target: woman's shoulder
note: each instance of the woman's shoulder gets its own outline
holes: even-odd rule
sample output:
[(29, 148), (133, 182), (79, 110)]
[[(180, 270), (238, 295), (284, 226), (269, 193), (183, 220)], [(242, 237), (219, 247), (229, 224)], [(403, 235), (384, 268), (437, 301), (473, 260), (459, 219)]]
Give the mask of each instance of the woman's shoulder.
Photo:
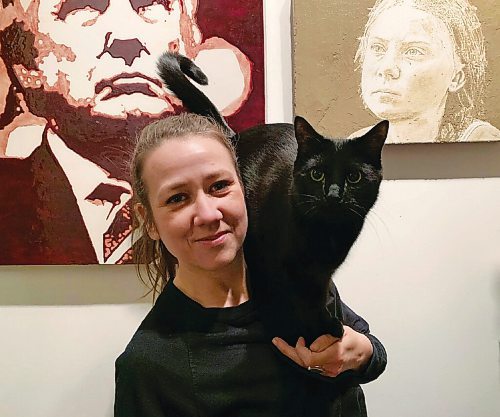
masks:
[(179, 334), (174, 334), (164, 333), (155, 329), (145, 329), (139, 328), (135, 333), (123, 352), (119, 356), (116, 360), (116, 369), (118, 373), (132, 375), (156, 375), (160, 369), (166, 375), (173, 375), (178, 374), (181, 368), (187, 368), (189, 363), (185, 340)]
[(174, 331), (176, 299), (172, 299), (172, 292), (168, 290), (167, 286), (159, 296), (154, 305), (137, 329), (123, 352), (118, 358), (116, 362), (117, 367), (124, 367), (128, 369), (140, 368), (145, 366), (152, 365), (157, 361), (158, 357), (157, 353), (167, 351), (171, 353), (177, 350), (179, 346), (185, 346), (179, 338), (179, 333)]
[(460, 142), (481, 142), (496, 141), (500, 140), (500, 130), (488, 122), (479, 119), (475, 119), (465, 130), (458, 140)]

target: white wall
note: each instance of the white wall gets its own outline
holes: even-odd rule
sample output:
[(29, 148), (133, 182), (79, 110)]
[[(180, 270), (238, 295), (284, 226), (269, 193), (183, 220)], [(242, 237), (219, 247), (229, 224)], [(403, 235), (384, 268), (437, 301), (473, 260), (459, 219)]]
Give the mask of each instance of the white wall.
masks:
[[(500, 316), (500, 178), (485, 179), (419, 180), (384, 181), (380, 198), (348, 260), (336, 277), (343, 298), (370, 322), (374, 333), (383, 340), (389, 355), (388, 369), (380, 379), (365, 387), (370, 417), (498, 417), (500, 413), (499, 350)], [(133, 267), (82, 266), (78, 267), (0, 267), (0, 417), (97, 417), (112, 416), (114, 359), (122, 350), (149, 308), (148, 301), (139, 299), (144, 291), (136, 279)], [(289, 13), (290, 0), (266, 0), (268, 121), (292, 121)], [(383, 156), (390, 163), (394, 155), (389, 148)], [(433, 148), (419, 148), (423, 158)]]
[(335, 277), (344, 300), (369, 321), (373, 333), (383, 341), (388, 353), (388, 368), (378, 381), (365, 386), (370, 416), (500, 417), (499, 348), (500, 318), (500, 178), (488, 179), (388, 181), (383, 184), (380, 198), (348, 260)]

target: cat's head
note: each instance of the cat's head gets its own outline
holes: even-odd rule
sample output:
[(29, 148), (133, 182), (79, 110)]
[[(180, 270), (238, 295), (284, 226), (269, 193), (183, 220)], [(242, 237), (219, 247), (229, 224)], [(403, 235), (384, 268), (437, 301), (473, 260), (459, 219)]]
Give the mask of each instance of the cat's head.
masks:
[(294, 123), (296, 137), (298, 145), (298, 152), (294, 167), (294, 179), (292, 191), (294, 206), (302, 219), (316, 221), (328, 224), (363, 223), (365, 216), (376, 201), (382, 176), (381, 152), (388, 133), (389, 122), (383, 120), (361, 137), (350, 139), (332, 139), (326, 138), (319, 134), (304, 118), (297, 116)]

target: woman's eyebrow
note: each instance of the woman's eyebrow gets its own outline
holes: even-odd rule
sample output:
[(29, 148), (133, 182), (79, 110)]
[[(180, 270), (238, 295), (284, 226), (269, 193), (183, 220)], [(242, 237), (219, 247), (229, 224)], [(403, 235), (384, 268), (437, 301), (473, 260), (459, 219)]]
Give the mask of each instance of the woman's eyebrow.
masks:
[[(179, 180), (175, 180), (171, 182), (164, 183), (161, 187), (161, 191), (175, 191), (183, 188), (190, 182), (180, 179)], [(222, 169), (218, 169), (209, 173), (203, 177), (203, 181), (211, 181), (232, 174), (229, 170)]]
[(387, 43), (391, 40), (389, 39), (383, 38), (379, 36), (369, 36), (369, 38), (368, 38), (370, 42), (376, 41), (382, 43)]
[(180, 180), (182, 181), (175, 181), (168, 183), (168, 182), (161, 186), (160, 191), (164, 192), (165, 191), (176, 191), (176, 190), (184, 188), (188, 182)]
[(219, 169), (216, 171), (214, 171), (208, 174), (206, 177), (207, 180), (212, 180), (226, 175), (230, 174), (230, 171), (223, 169)]
[(401, 42), (402, 46), (419, 46), (430, 47), (431, 45), (431, 43), (427, 41), (421, 40), (408, 40), (410, 41), (405, 41)]
[(66, 19), (67, 15), (71, 13), (76, 10), (82, 10), (87, 7), (91, 7), (101, 13), (104, 13), (109, 6), (110, 0), (62, 0), (59, 9), (55, 14), (59, 19), (64, 20)]

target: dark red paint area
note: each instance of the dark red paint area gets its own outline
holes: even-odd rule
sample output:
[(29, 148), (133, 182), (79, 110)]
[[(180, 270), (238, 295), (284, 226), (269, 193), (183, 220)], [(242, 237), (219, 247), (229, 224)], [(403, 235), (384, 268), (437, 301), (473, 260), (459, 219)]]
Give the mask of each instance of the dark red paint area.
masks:
[(61, 4), (59, 11), (57, 13), (57, 17), (62, 20), (65, 20), (67, 16), (77, 10), (82, 10), (88, 7), (97, 11), (104, 13), (109, 6), (109, 0), (105, 1), (101, 0), (64, 0)]
[(224, 38), (230, 43), (235, 45), (247, 56), (253, 64), (252, 79), (252, 91), (245, 105), (241, 107), (240, 111), (227, 119), (232, 128), (236, 131), (240, 131), (257, 124), (263, 123), (265, 118), (264, 91), (264, 42), (263, 9), (262, 0), (242, 0), (238, 1), (230, 0), (205, 1), (199, 0), (198, 19), (198, 24), (205, 39), (215, 36)]
[(107, 32), (105, 39), (105, 44), (103, 50), (96, 58), (101, 58), (105, 53), (109, 53), (112, 57), (117, 58), (121, 58), (125, 61), (126, 65), (131, 66), (134, 60), (139, 57), (142, 51), (150, 55), (150, 53), (147, 49), (137, 38), (121, 40), (122, 39), (114, 39), (109, 46), (108, 44), (111, 34), (111, 32)]

